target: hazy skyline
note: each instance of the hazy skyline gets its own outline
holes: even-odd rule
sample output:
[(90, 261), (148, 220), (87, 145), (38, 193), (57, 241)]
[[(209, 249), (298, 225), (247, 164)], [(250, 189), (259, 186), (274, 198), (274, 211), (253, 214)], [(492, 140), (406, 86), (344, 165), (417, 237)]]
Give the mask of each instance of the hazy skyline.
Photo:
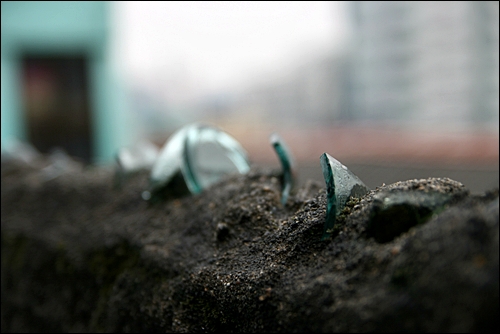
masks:
[(345, 15), (342, 14), (342, 4), (335, 2), (143, 2), (112, 2), (113, 56), (124, 79), (142, 84), (156, 85), (177, 84), (186, 87), (172, 87), (172, 91), (180, 94), (188, 92), (209, 93), (227, 89), (248, 81), (256, 76), (285, 69), (299, 59), (305, 58), (309, 55), (337, 47), (345, 41), (347, 32)]

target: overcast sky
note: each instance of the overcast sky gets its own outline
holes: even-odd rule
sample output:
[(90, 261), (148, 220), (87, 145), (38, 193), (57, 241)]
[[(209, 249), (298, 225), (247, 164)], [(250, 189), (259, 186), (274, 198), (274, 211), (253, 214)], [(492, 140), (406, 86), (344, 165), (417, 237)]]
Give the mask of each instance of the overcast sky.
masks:
[(245, 80), (253, 75), (280, 67), (285, 67), (298, 58), (317, 51), (336, 47), (344, 41), (346, 32), (346, 20), (342, 10), (342, 4), (332, 2), (132, 2), (112, 3), (114, 28), (114, 56), (121, 72), (126, 79), (138, 82), (153, 82), (164, 76), (166, 80), (174, 81), (189, 78), (191, 87), (201, 91), (226, 89)]

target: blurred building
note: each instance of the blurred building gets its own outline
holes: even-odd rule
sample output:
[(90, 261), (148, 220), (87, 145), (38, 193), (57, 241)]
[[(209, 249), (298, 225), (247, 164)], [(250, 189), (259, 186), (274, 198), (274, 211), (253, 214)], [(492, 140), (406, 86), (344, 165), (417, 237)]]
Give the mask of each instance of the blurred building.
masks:
[(487, 1), (442, 2), (378, 1), (351, 1), (349, 7), (354, 29), (353, 70), (353, 82), (351, 94), (352, 110), (357, 119), (413, 124), (417, 126), (432, 125), (442, 128), (486, 127), (498, 132), (499, 110), (499, 3)]
[(213, 115), (217, 122), (223, 122), (230, 117), (236, 122), (242, 122), (246, 127), (253, 123), (260, 127), (263, 123), (279, 128), (283, 126), (302, 127), (334, 124), (335, 122), (349, 120), (350, 116), (347, 111), (349, 102), (344, 93), (346, 89), (345, 84), (349, 79), (346, 55), (339, 52), (328, 51), (308, 55), (308, 58), (298, 61), (289, 68), (276, 70), (276, 73), (263, 74), (261, 80), (254, 80), (238, 93), (224, 98), (212, 99), (200, 106), (204, 113)]
[(379, 124), (418, 129), (423, 127), (431, 131), (488, 129), (498, 134), (499, 125), (499, 2), (437, 2), (377, 1), (373, 2), (353, 1), (347, 5), (352, 23), (351, 48), (328, 53), (311, 55), (308, 61), (295, 64), (285, 75), (277, 72), (262, 76), (261, 82), (255, 82), (240, 95), (214, 106), (204, 105), (204, 111), (209, 114), (217, 114), (220, 120), (230, 115), (242, 115), (245, 124), (251, 121), (304, 127), (308, 125), (335, 126), (348, 123)]
[(287, 77), (272, 81), (267, 84), (253, 89), (249, 95), (254, 100), (260, 101), (264, 107), (264, 113), (268, 116), (268, 120), (275, 124), (301, 126), (324, 124), (331, 124), (335, 121), (346, 120), (344, 98), (343, 93), (343, 82), (348, 79), (345, 72), (345, 57), (337, 53), (331, 52), (326, 54), (312, 55), (308, 61), (297, 66)]
[(2, 148), (12, 139), (28, 141), (44, 154), (57, 146), (85, 161), (108, 161), (114, 156), (116, 149), (126, 143), (127, 127), (123, 101), (113, 77), (108, 49), (109, 41), (109, 4), (105, 2), (47, 2), (1, 1), (1, 134)]

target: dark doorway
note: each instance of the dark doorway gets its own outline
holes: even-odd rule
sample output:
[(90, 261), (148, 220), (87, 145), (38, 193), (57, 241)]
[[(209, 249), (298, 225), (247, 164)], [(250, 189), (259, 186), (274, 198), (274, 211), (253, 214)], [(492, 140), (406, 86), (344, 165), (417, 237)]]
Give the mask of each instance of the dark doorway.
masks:
[(87, 60), (83, 57), (54, 57), (26, 56), (22, 58), (23, 78), (23, 94), (25, 114), (27, 119), (29, 140), (40, 152), (47, 153), (57, 147), (64, 149), (69, 155), (79, 158), (88, 163), (91, 161), (92, 153), (90, 107), (88, 85)]

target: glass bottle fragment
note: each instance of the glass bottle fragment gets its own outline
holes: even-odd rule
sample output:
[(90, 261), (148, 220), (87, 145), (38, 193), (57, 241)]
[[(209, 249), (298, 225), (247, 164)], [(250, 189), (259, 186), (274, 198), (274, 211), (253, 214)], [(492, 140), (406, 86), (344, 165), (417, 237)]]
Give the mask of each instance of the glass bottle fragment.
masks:
[(290, 150), (281, 137), (277, 134), (273, 133), (270, 138), (270, 142), (279, 158), (282, 168), (282, 191), (281, 202), (284, 207), (288, 199), (291, 190), (295, 182), (295, 164)]
[(179, 193), (189, 193), (196, 194), (220, 180), (223, 176), (236, 173), (245, 174), (250, 170), (250, 164), (246, 153), (239, 143), (232, 137), (221, 130), (210, 125), (195, 123), (182, 128), (175, 133), (162, 149), (157, 160), (152, 169), (150, 177), (150, 185), (148, 191), (143, 193), (143, 198), (148, 199), (165, 190)]
[(349, 197), (356, 197), (360, 198), (369, 192), (369, 188), (355, 175), (345, 166), (337, 160), (325, 152), (320, 158), (320, 162), (326, 185), (327, 199), (327, 211), (322, 240), (329, 238), (332, 232), (337, 216), (343, 209)]

